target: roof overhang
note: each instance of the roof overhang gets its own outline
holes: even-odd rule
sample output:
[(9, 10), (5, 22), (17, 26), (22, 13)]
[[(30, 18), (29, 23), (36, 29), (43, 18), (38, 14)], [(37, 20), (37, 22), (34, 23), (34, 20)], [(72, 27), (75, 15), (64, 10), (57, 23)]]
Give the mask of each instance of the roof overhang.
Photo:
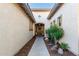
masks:
[(30, 19), (34, 22), (36, 22), (31, 10), (28, 4), (29, 3), (18, 3), (18, 4), (26, 14), (27, 15), (28, 15)]
[(51, 10), (47, 8), (46, 8), (32, 8), (32, 11), (35, 12), (46, 12)]
[(54, 15), (64, 3), (59, 3), (55, 4), (55, 5), (51, 10), (47, 18), (48, 20), (52, 18), (51, 17), (55, 16)]

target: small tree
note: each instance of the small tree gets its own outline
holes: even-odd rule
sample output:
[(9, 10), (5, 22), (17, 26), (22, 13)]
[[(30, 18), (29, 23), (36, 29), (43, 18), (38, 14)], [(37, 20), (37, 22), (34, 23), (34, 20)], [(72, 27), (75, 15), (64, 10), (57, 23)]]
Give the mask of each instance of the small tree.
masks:
[(64, 34), (64, 30), (55, 24), (55, 25), (52, 26), (52, 33), (54, 37), (55, 42), (56, 41), (59, 41), (60, 39), (61, 38), (62, 38)]
[(56, 40), (57, 42), (61, 39), (59, 38), (62, 38), (64, 34), (64, 30), (55, 24), (53, 26), (52, 24), (48, 30), (47, 28), (47, 32), (49, 40), (50, 41), (55, 44)]

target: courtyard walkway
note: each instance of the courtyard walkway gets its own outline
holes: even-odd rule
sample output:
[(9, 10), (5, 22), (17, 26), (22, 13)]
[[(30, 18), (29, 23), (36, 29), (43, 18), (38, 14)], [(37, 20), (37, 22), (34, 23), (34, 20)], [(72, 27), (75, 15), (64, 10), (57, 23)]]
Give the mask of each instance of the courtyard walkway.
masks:
[(43, 37), (36, 37), (36, 39), (28, 55), (29, 56), (49, 56), (49, 52), (48, 52), (47, 48), (43, 39)]
[[(53, 45), (48, 45), (51, 43), (48, 41), (43, 39), (45, 38), (41, 36), (42, 37), (39, 36), (38, 38), (37, 36), (33, 38), (23, 46), (23, 48), (15, 55), (18, 56), (61, 56), (59, 53), (58, 55), (57, 49), (53, 49)], [(72, 52), (68, 51), (65, 51), (67, 52), (62, 55), (62, 56), (75, 56)]]

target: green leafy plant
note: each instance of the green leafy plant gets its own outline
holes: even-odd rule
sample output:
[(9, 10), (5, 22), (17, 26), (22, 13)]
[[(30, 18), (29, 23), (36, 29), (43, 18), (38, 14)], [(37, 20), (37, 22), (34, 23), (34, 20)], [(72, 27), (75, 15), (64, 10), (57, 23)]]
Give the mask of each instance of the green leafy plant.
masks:
[(63, 37), (64, 33), (64, 30), (60, 27), (55, 24), (50, 26), (51, 35), (51, 39), (52, 43), (56, 44), (56, 40), (57, 42)]
[(67, 43), (61, 43), (60, 45), (60, 49), (61, 47), (65, 52), (69, 47)]
[(57, 31), (52, 34), (55, 36), (56, 40), (60, 40), (61, 37), (62, 39), (64, 32), (63, 34), (63, 30), (59, 29)]
[(60, 40), (60, 38), (62, 38), (64, 34), (64, 30), (55, 24), (53, 25), (51, 25), (49, 29), (46, 30), (46, 31), (48, 35), (49, 41), (51, 41), (53, 44), (55, 40)]

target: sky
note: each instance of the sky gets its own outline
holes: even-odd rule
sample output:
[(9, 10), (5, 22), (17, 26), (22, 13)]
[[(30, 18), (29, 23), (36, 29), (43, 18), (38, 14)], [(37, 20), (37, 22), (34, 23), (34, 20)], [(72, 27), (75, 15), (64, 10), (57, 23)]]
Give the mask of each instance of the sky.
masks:
[(50, 8), (48, 9), (53, 8), (54, 4), (55, 3), (29, 3), (31, 9), (32, 8)]

